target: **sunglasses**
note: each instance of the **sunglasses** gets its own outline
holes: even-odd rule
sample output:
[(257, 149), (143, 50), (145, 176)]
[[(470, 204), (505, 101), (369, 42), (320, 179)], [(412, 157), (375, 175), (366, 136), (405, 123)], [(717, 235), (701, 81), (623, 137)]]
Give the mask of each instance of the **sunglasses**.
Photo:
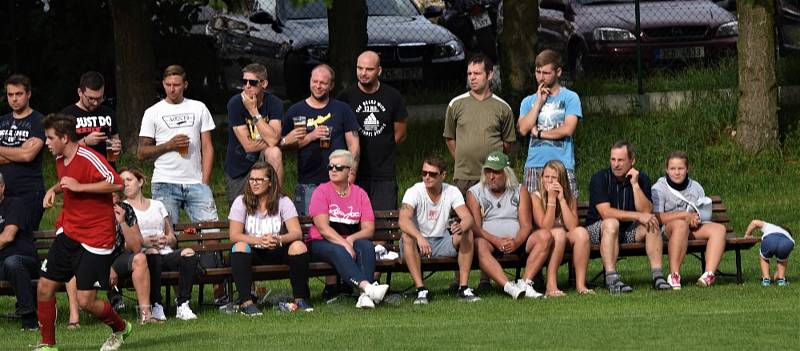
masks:
[(245, 86), (249, 84), (249, 85), (254, 87), (259, 85), (258, 84), (262, 81), (261, 80), (255, 79), (256, 80), (250, 79), (242, 79), (242, 85)]
[(421, 173), (422, 177), (426, 177), (427, 176), (433, 178), (437, 177), (442, 173), (438, 172), (426, 171), (422, 170)]
[(331, 171), (342, 172), (343, 170), (351, 168), (350, 166), (343, 165), (339, 165), (329, 164), (328, 166), (328, 170)]

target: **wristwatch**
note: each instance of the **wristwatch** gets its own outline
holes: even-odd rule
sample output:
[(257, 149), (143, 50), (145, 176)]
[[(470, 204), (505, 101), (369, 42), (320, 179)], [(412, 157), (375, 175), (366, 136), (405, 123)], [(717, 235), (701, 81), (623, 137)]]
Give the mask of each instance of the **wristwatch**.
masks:
[(258, 122), (259, 120), (263, 118), (264, 117), (260, 114), (255, 114), (257, 115), (252, 116), (252, 119), (254, 124)]

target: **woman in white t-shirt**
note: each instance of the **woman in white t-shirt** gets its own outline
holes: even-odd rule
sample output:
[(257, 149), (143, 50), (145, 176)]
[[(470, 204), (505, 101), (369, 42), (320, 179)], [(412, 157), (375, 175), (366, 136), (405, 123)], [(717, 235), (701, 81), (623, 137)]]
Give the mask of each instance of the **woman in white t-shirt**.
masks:
[(146, 179), (142, 171), (136, 168), (124, 169), (119, 173), (124, 185), (125, 202), (133, 208), (137, 218), (142, 236), (142, 250), (146, 254), (150, 275), (150, 297), (153, 304), (153, 317), (158, 320), (166, 320), (161, 295), (161, 271), (178, 271), (179, 275), (176, 319), (189, 320), (197, 318), (189, 306), (189, 302), (197, 271), (199, 258), (191, 248), (186, 248), (176, 251), (177, 242), (166, 207), (161, 201), (146, 198), (142, 192)]
[(676, 151), (668, 155), (666, 162), (666, 175), (658, 179), (651, 189), (653, 210), (659, 220), (668, 239), (668, 252), (670, 271), (667, 281), (676, 290), (681, 288), (680, 267), (686, 255), (688, 244), (688, 240), (697, 239), (707, 240), (705, 255), (705, 271), (697, 281), (699, 287), (708, 287), (714, 284), (716, 271), (725, 249), (725, 243), (726, 229), (722, 224), (710, 222), (703, 222), (696, 210), (696, 202), (705, 196), (704, 190), (700, 184), (689, 177), (689, 164), (688, 157), (684, 152)]
[(282, 194), (275, 169), (267, 162), (256, 162), (250, 169), (243, 195), (239, 195), (232, 203), (228, 217), (230, 240), (234, 244), (230, 258), (233, 278), (239, 293), (240, 313), (249, 316), (256, 316), (262, 314), (254, 304), (251, 292), (252, 276), (252, 265), (257, 264), (288, 264), (290, 274), (289, 278), (297, 308), (309, 312), (313, 310), (308, 300), (310, 294), (308, 285), (309, 265), (309, 252), (302, 239), (302, 233), (297, 211), (290, 199)]

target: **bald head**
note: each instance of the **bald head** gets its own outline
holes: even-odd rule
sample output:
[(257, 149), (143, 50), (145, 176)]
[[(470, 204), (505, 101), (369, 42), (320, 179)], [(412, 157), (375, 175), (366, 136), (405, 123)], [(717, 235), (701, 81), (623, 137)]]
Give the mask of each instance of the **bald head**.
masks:
[(360, 88), (365, 91), (372, 92), (378, 88), (378, 78), (382, 71), (380, 64), (380, 57), (376, 52), (367, 50), (359, 55), (357, 61), (357, 76)]

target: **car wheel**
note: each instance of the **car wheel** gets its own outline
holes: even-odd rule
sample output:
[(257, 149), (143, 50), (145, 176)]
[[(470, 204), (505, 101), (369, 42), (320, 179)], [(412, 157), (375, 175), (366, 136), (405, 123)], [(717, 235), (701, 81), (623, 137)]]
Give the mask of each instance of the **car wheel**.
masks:
[(569, 54), (570, 58), (570, 64), (569, 68), (570, 72), (570, 77), (574, 82), (584, 78), (585, 77), (584, 58), (585, 53), (584, 50), (577, 48), (573, 48)]

